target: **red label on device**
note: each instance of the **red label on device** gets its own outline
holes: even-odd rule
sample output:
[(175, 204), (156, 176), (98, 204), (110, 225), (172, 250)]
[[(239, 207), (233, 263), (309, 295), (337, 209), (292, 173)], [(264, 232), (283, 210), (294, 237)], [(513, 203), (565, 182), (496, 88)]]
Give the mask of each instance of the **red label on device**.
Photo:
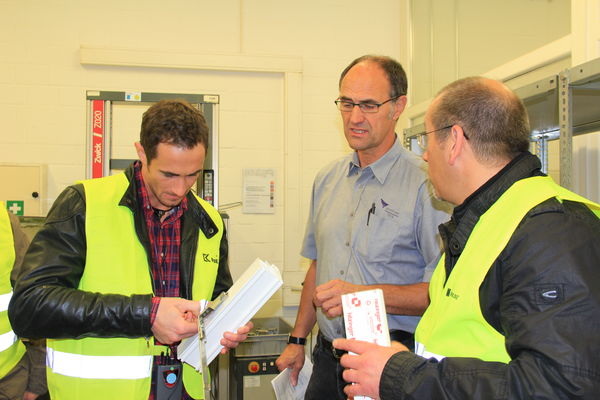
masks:
[(104, 123), (105, 113), (103, 100), (93, 100), (92, 113), (92, 147), (91, 151), (92, 167), (92, 178), (103, 177), (104, 157)]

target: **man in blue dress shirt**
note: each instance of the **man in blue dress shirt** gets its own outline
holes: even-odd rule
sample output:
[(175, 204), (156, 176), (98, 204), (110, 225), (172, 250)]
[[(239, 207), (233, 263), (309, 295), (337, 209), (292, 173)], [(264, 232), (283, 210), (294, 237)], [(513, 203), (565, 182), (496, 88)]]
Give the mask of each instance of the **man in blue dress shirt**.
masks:
[(304, 340), (317, 321), (319, 332), (313, 356), (313, 373), (306, 392), (306, 399), (345, 399), (339, 359), (341, 355), (330, 345), (333, 339), (345, 336), (342, 313), (341, 294), (377, 288), (383, 289), (391, 337), (412, 347), (414, 340), (413, 334), (420, 316), (428, 305), (428, 283), (442, 249), (436, 227), (449, 219), (450, 206), (435, 199), (422, 162), (419, 157), (403, 148), (395, 132), (395, 125), (406, 104), (407, 79), (402, 66), (390, 57), (366, 55), (355, 60), (341, 73), (338, 98), (335, 102), (341, 112), (345, 136), (353, 153), (328, 165), (318, 173), (314, 182), (309, 216), (301, 255), (312, 260), (304, 282), (298, 314), (288, 345), (277, 361), (279, 369), (292, 368), (291, 383), (296, 385), (298, 373), (304, 362)]

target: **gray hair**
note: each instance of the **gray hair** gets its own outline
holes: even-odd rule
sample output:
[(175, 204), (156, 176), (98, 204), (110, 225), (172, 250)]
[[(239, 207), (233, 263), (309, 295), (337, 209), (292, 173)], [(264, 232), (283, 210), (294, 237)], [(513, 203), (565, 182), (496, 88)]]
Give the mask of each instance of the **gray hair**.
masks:
[[(446, 86), (438, 93), (431, 111), (431, 121), (434, 126), (429, 129), (437, 129), (450, 125), (460, 125), (467, 136), (475, 155), (479, 161), (512, 160), (517, 154), (529, 150), (529, 141), (530, 131), (528, 115), (523, 103), (512, 91), (499, 82), (480, 77), (468, 77), (454, 82)], [(437, 137), (444, 141), (450, 133), (447, 129), (436, 133)]]

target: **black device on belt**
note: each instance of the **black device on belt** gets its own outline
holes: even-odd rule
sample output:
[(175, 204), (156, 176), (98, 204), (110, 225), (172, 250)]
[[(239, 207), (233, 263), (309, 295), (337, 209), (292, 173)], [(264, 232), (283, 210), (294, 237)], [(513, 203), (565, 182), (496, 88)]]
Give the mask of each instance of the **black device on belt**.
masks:
[(161, 355), (159, 361), (159, 365), (154, 365), (154, 380), (156, 384), (156, 400), (180, 400), (182, 395), (183, 383), (182, 385), (183, 371), (183, 367), (180, 361), (173, 357)]

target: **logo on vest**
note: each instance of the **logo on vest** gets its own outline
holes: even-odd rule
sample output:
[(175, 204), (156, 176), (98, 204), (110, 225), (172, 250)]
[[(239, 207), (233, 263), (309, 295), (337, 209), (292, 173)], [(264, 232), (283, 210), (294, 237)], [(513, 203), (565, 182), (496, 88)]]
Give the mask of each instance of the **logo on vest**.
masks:
[(207, 253), (203, 253), (203, 261), (206, 262), (211, 262), (217, 264), (219, 263), (218, 258), (212, 257), (208, 254)]
[(456, 300), (459, 298), (459, 295), (454, 292), (453, 292), (451, 288), (448, 288), (446, 294), (447, 297), (450, 297)]

